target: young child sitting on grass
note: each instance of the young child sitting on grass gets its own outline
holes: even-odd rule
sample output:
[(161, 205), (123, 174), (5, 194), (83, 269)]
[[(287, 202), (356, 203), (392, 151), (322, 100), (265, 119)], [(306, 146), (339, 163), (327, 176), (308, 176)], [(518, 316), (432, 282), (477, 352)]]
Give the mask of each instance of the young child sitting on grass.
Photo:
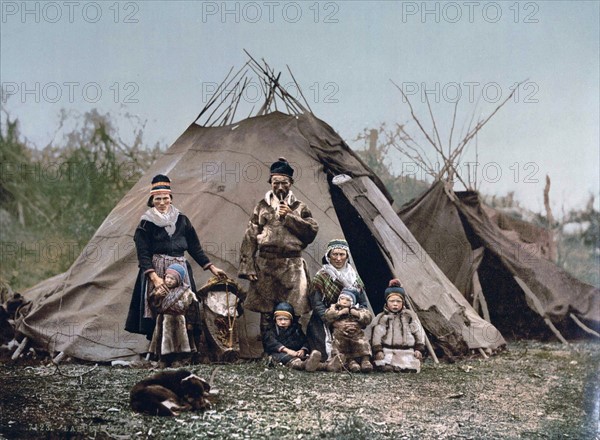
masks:
[(386, 304), (383, 311), (374, 318), (371, 342), (374, 358), (374, 362), (378, 370), (388, 372), (392, 371), (401, 372), (420, 372), (422, 355), (425, 351), (424, 339), (425, 337), (424, 330), (413, 311), (409, 310), (405, 307), (406, 300), (404, 291), (399, 280), (393, 278), (385, 292)]
[(307, 339), (299, 324), (292, 305), (286, 302), (282, 302), (276, 305), (273, 315), (274, 321), (271, 327), (263, 333), (262, 341), (265, 353), (269, 355), (274, 362), (283, 364), (293, 369), (313, 372), (320, 368), (321, 354), (319, 351), (312, 351), (308, 357)]
[(373, 371), (373, 367), (370, 361), (371, 348), (363, 330), (369, 325), (373, 317), (372, 313), (368, 309), (360, 307), (356, 303), (357, 292), (350, 288), (344, 288), (340, 293), (337, 302), (331, 305), (324, 316), (333, 329), (332, 358), (337, 358), (351, 372), (360, 372), (367, 373)]

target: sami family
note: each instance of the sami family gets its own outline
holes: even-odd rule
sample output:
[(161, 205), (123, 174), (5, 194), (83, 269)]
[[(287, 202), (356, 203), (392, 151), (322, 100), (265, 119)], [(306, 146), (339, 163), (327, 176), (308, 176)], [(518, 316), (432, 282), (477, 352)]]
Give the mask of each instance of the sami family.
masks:
[[(242, 240), (238, 277), (249, 281), (248, 293), (244, 303), (245, 309), (260, 313), (260, 331), (265, 355), (273, 362), (282, 364), (296, 370), (365, 373), (374, 371), (391, 372), (419, 372), (425, 349), (425, 333), (415, 313), (407, 307), (407, 295), (399, 280), (393, 278), (385, 292), (385, 309), (375, 317), (370, 310), (364, 284), (351, 262), (349, 245), (344, 239), (332, 239), (328, 243), (321, 267), (311, 279), (301, 253), (316, 238), (318, 226), (308, 206), (292, 193), (294, 170), (285, 158), (280, 158), (270, 166), (269, 183), (272, 187), (255, 206)], [(186, 252), (202, 269), (210, 271), (217, 279), (227, 279), (227, 274), (211, 262), (203, 250), (197, 233), (190, 220), (174, 206), (169, 176), (159, 174), (152, 179), (148, 208), (142, 215), (134, 236), (139, 265), (139, 273), (133, 293), (125, 328), (128, 332), (144, 334), (150, 341), (149, 351), (162, 367), (189, 365), (193, 353), (197, 352), (201, 318), (193, 273), (186, 259)], [(300, 317), (312, 312), (304, 331)]]

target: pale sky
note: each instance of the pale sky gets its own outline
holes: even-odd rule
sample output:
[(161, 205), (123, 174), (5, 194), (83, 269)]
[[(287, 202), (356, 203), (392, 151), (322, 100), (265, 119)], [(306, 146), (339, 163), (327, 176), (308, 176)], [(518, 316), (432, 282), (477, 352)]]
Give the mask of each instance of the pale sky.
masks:
[[(599, 125), (600, 7), (598, 2), (327, 2), (260, 1), (254, 2), (86, 2), (41, 2), (1, 1), (0, 81), (10, 95), (4, 107), (21, 122), (22, 133), (38, 146), (45, 146), (55, 134), (61, 109), (80, 113), (93, 109), (112, 113), (126, 136), (125, 112), (147, 121), (145, 133), (148, 144), (174, 142), (206, 103), (208, 92), (223, 79), (231, 67), (240, 68), (247, 59), (243, 48), (259, 59), (263, 58), (289, 81), (286, 65), (291, 68), (315, 114), (335, 128), (352, 147), (360, 144), (352, 140), (365, 128), (410, 121), (410, 112), (390, 79), (407, 91), (419, 115), (430, 126), (423, 95), (427, 91), (443, 140), (448, 138), (454, 101), (459, 90), (462, 94), (456, 126), (460, 129), (473, 113), (486, 116), (509, 93), (516, 82), (527, 80), (518, 93), (483, 129), (478, 138), (479, 183), (484, 193), (501, 195), (514, 190), (520, 203), (537, 211), (541, 209), (545, 174), (552, 178), (551, 199), (556, 216), (563, 207), (582, 207), (593, 192), (598, 207), (600, 156)], [(394, 167), (399, 171), (409, 162), (394, 154)], [(244, 100), (256, 101), (250, 89)]]

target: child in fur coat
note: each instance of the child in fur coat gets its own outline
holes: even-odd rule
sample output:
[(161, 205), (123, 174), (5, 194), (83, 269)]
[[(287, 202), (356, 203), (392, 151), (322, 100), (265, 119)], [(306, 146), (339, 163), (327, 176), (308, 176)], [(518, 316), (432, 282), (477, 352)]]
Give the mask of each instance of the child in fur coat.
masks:
[(190, 286), (184, 283), (186, 269), (181, 265), (176, 263), (169, 266), (165, 271), (164, 284), (166, 289), (151, 292), (149, 300), (152, 309), (157, 315), (155, 328), (149, 350), (157, 357), (162, 367), (185, 365), (190, 361), (191, 353), (197, 351), (197, 342), (194, 337), (191, 325), (188, 321), (191, 317), (186, 317), (189, 311), (198, 309), (190, 306), (199, 302)]
[(360, 307), (356, 303), (357, 292), (351, 288), (344, 288), (340, 293), (337, 302), (331, 305), (325, 313), (324, 317), (333, 329), (332, 358), (337, 358), (352, 372), (362, 372), (367, 373), (372, 371), (373, 367), (370, 361), (371, 348), (363, 330), (372, 322), (373, 315), (368, 309)]
[(422, 355), (425, 351), (424, 338), (424, 330), (413, 311), (406, 309), (405, 305), (406, 301), (405, 292), (398, 279), (392, 279), (385, 291), (386, 304), (383, 312), (377, 315), (373, 323), (371, 343), (373, 351), (375, 366), (382, 371), (420, 372)]

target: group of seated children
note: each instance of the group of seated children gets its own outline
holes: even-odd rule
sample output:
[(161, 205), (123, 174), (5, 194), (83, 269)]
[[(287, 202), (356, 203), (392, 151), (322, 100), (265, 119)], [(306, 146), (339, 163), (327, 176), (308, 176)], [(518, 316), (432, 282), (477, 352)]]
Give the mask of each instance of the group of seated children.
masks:
[[(373, 319), (373, 314), (366, 308), (357, 305), (357, 292), (350, 288), (343, 288), (336, 302), (331, 305), (324, 315), (333, 337), (331, 356), (325, 363), (322, 359), (322, 353), (316, 350), (309, 352), (307, 345), (307, 339), (290, 304), (285, 302), (278, 304), (274, 310), (272, 327), (263, 334), (263, 345), (265, 352), (274, 361), (298, 370), (339, 372), (345, 369), (351, 372), (360, 372), (367, 373), (373, 371), (373, 362), (377, 371), (390, 372), (419, 372), (424, 349), (424, 331), (414, 312), (406, 308), (405, 292), (398, 279), (390, 280), (389, 286), (385, 291), (386, 304), (383, 311)], [(371, 329), (370, 341), (364, 331), (369, 325)]]
[[(386, 304), (383, 311), (374, 318), (371, 312), (357, 303), (357, 292), (351, 288), (343, 288), (336, 302), (331, 305), (324, 315), (333, 339), (330, 359), (322, 359), (322, 353), (316, 350), (309, 351), (307, 339), (291, 304), (282, 301), (274, 309), (272, 327), (263, 333), (262, 340), (265, 352), (274, 361), (298, 370), (339, 372), (345, 369), (351, 372), (371, 372), (374, 368), (386, 372), (397, 371), (419, 372), (424, 348), (424, 331), (414, 312), (406, 308), (405, 292), (398, 280), (393, 279), (385, 291)], [(157, 317), (150, 350), (159, 360), (162, 366), (175, 366), (189, 361), (190, 354), (196, 351), (196, 340), (188, 323), (191, 306), (199, 302), (185, 281), (186, 270), (181, 264), (172, 264), (166, 269), (164, 281), (166, 288), (159, 291), (153, 291), (150, 296), (150, 304)], [(371, 333), (369, 339), (364, 330), (370, 326)]]

